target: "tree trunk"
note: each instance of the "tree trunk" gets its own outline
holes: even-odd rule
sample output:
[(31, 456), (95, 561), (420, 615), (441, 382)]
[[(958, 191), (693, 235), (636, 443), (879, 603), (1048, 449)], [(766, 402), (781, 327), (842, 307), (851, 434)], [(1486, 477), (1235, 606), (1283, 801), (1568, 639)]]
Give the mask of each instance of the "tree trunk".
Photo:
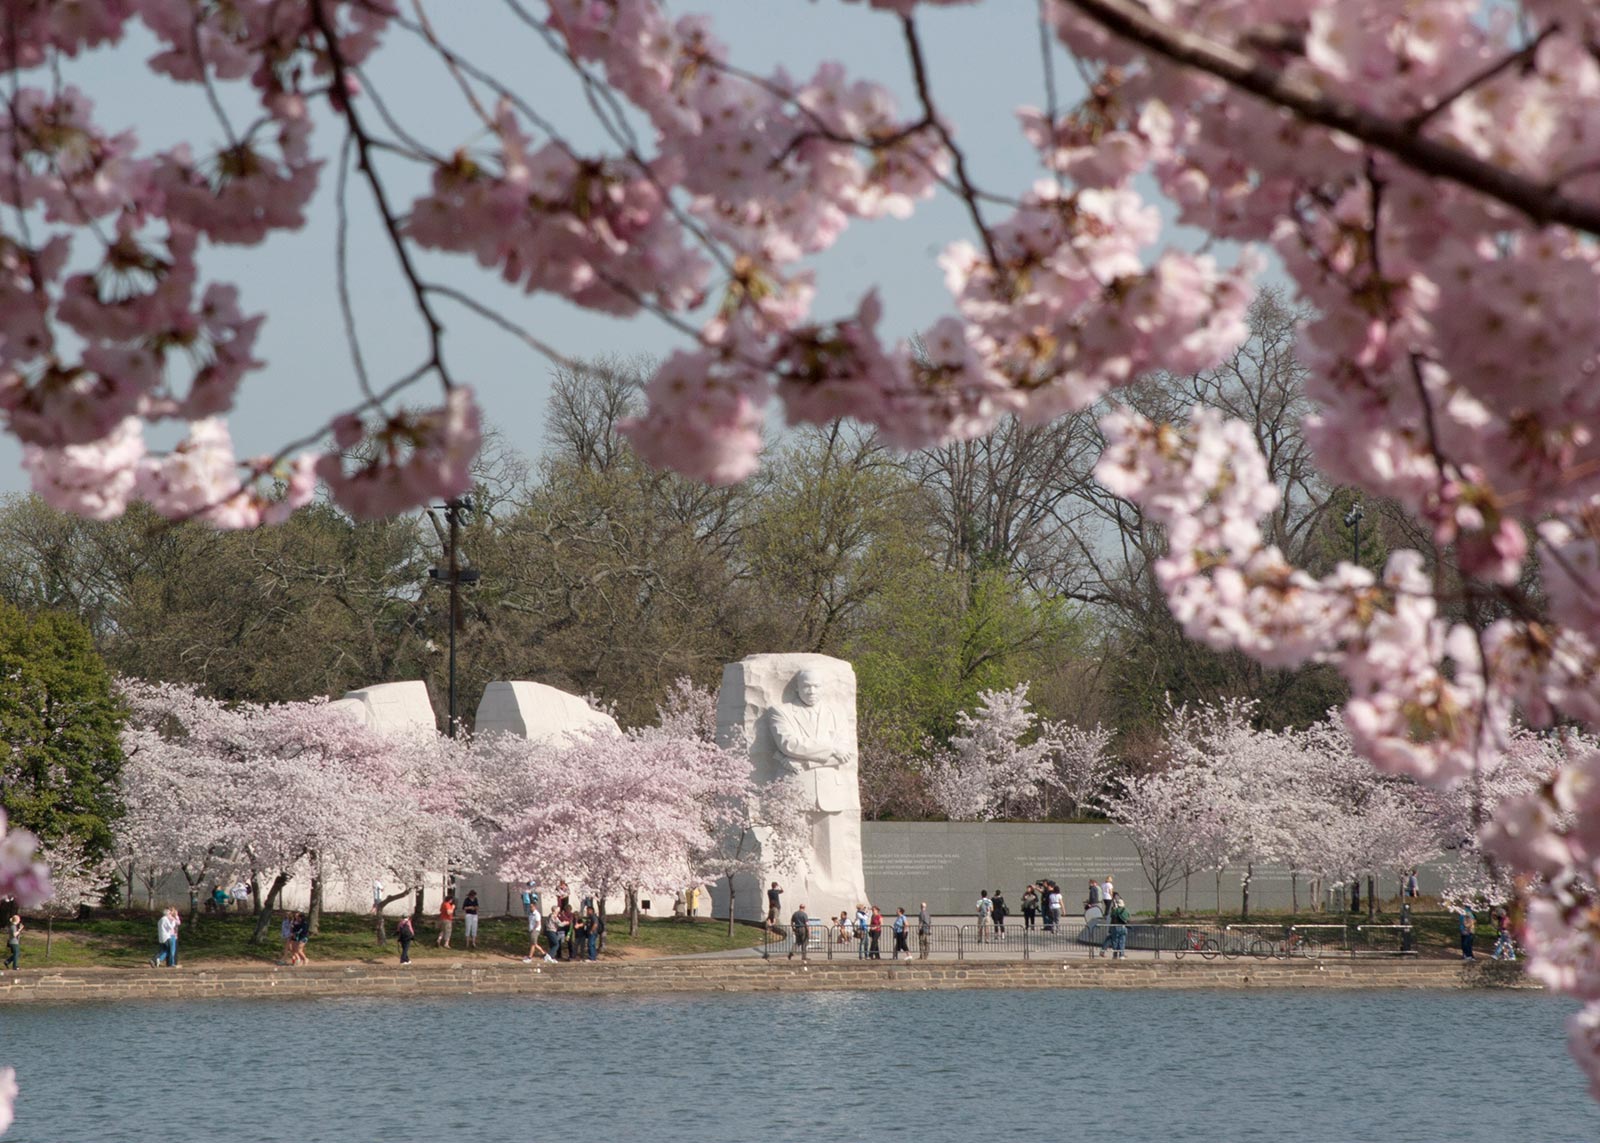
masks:
[(312, 854), (313, 868), (318, 870), (311, 880), (308, 925), (310, 935), (315, 936), (320, 935), (320, 922), (323, 906), (323, 889), (324, 881), (320, 874), (320, 866), (317, 862), (317, 854)]
[(384, 917), (384, 910), (389, 904), (402, 899), (409, 894), (410, 889), (405, 889), (381, 898), (375, 910), (376, 918), (376, 937), (380, 946), (386, 944), (386, 935)]
[(734, 935), (736, 894), (734, 884), (734, 875), (730, 872), (727, 879), (729, 888), (728, 923), (727, 935), (731, 939)]
[(274, 878), (266, 900), (262, 902), (260, 911), (257, 916), (257, 922), (249, 943), (256, 946), (262, 943), (281, 892), (290, 877), (288, 871), (282, 871)]
[(1222, 915), (1221, 910), (1221, 884), (1223, 877), (1223, 870), (1219, 868), (1215, 873), (1216, 909), (1216, 915), (1217, 921), (1220, 925)]
[(259, 917), (263, 907), (260, 877), (258, 873), (252, 872), (250, 882), (253, 915)]
[(1292, 911), (1295, 915), (1299, 913), (1298, 896), (1298, 874), (1296, 870), (1291, 870), (1291, 885)]
[(1249, 901), (1250, 885), (1253, 874), (1253, 862), (1247, 862), (1246, 869), (1241, 881), (1242, 899), (1241, 916), (1242, 920), (1247, 922), (1249, 918)]
[(419, 933), (424, 913), (424, 901), (425, 889), (423, 881), (419, 879), (419, 884), (416, 889), (415, 901), (413, 911), (413, 921), (417, 924)]
[(631, 887), (625, 891), (626, 908), (629, 920), (629, 937), (635, 937), (639, 934), (640, 922), (639, 899), (637, 887)]
[(1375, 920), (1376, 907), (1375, 878), (1370, 873), (1367, 878), (1368, 908), (1368, 919), (1369, 923)]

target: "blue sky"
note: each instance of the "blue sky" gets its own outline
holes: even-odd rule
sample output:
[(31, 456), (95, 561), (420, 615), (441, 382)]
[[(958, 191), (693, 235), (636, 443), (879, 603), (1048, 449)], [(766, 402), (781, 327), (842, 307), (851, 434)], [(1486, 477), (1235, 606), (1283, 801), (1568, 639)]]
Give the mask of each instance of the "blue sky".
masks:
[[(257, 350), (268, 366), (248, 379), (230, 421), (240, 455), (264, 452), (313, 430), (358, 398), (334, 288), (333, 172), (330, 164), (306, 229), (252, 248), (212, 250), (204, 260), (209, 275), (239, 284), (246, 311), (269, 315)], [(974, 7), (928, 8), (920, 19), (935, 92), (983, 187), (1008, 194), (1023, 188), (1042, 172), (1016, 127), (1013, 108), (1046, 101), (1033, 4), (1009, 0)], [(673, 10), (707, 12), (738, 64), (762, 72), (780, 65), (805, 76), (823, 59), (840, 59), (853, 74), (883, 82), (911, 109), (910, 75), (898, 23), (892, 16), (835, 0), (705, 0)], [(858, 225), (817, 262), (819, 317), (845, 312), (875, 283), (888, 309), (883, 332), (904, 337), (951, 309), (936, 258), (946, 241), (972, 236), (963, 206), (946, 196), (924, 204), (912, 219)], [(519, 90), (580, 145), (602, 150), (604, 142), (564, 63), (493, 0), (434, 0), (429, 13), (445, 43)], [(66, 77), (89, 91), (103, 126), (136, 129), (147, 147), (188, 139), (205, 146), (222, 137), (198, 89), (153, 77), (142, 64), (153, 44), (140, 34), (117, 49), (74, 62)], [(453, 312), (446, 347), (456, 374), (476, 387), (488, 422), (501, 428), (509, 444), (531, 455), (540, 449), (550, 366), (517, 341), (459, 309)], [(623, 321), (583, 312), (554, 299), (510, 290), (465, 258), (427, 255), (426, 272), (470, 291), (571, 356), (667, 352), (683, 341), (651, 315)], [(352, 275), (358, 325), (375, 383), (382, 384), (420, 361), (423, 331), (373, 215), (365, 185), (352, 186)], [(440, 152), (475, 142), (477, 125), (441, 64), (406, 32), (393, 30), (369, 71), (374, 87), (408, 128)], [(384, 171), (395, 201), (406, 204), (422, 185), (422, 170), (395, 163)], [(18, 446), (0, 441), (0, 492), (26, 488)], [(1071, 62), (1058, 52), (1056, 71), (1064, 104), (1082, 90)], [(330, 158), (341, 137), (325, 113), (315, 145)], [(244, 120), (251, 101), (242, 91), (225, 102)], [(437, 390), (421, 388), (416, 401), (432, 402)]]

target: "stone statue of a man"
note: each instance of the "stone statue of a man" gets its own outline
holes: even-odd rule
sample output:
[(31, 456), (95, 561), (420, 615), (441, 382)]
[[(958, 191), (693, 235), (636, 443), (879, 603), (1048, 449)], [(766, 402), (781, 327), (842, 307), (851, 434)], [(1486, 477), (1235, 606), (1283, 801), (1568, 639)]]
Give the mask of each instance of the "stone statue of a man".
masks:
[(844, 840), (838, 836), (841, 815), (851, 814), (858, 823), (860, 806), (856, 743), (853, 731), (836, 706), (823, 703), (824, 681), (815, 669), (803, 669), (793, 678), (792, 689), (797, 701), (777, 704), (770, 711), (771, 733), (779, 754), (800, 784), (812, 821), (812, 859), (821, 882), (834, 880), (830, 862)]
[(739, 886), (738, 902), (751, 908), (751, 919), (759, 917), (765, 886), (777, 878), (814, 913), (852, 909), (866, 899), (862, 865), (854, 671), (847, 662), (816, 653), (755, 654), (725, 667), (718, 709), (718, 740), (725, 745), (741, 744), (750, 752), (752, 776), (758, 786), (781, 784), (797, 788), (810, 828), (796, 866), (778, 863), (775, 849), (760, 878)]

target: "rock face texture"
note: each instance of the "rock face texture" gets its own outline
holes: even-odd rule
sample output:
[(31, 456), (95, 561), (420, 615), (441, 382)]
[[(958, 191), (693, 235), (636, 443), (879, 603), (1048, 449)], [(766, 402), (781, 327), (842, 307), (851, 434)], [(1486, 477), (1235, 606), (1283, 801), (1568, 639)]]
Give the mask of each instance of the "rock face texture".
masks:
[(576, 734), (597, 733), (620, 734), (620, 728), (613, 718), (590, 707), (582, 698), (541, 683), (522, 681), (488, 683), (478, 706), (473, 732), (479, 736), (497, 732), (508, 732), (531, 740), (556, 742)]
[(425, 683), (419, 680), (379, 684), (347, 692), (343, 697), (328, 704), (328, 709), (347, 714), (375, 730), (386, 733), (423, 733), (429, 735), (437, 733), (437, 725)]
[[(766, 915), (765, 887), (775, 879), (784, 888), (784, 915), (803, 903), (812, 917), (832, 916), (866, 901), (862, 856), (856, 720), (856, 678), (849, 662), (817, 654), (762, 654), (725, 666), (718, 708), (718, 740), (725, 745), (743, 743), (750, 753), (753, 777), (760, 784), (788, 782), (798, 789), (809, 819), (810, 837), (801, 869), (766, 868), (735, 888), (739, 915), (754, 919)], [(716, 911), (720, 913), (727, 903), (719, 900)]]

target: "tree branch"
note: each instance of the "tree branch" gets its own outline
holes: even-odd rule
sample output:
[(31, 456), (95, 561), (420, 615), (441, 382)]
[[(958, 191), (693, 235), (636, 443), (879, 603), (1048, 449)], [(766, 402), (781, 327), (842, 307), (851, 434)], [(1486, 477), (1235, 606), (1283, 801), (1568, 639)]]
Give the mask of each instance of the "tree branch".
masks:
[(1305, 120), (1345, 134), (1385, 152), (1421, 174), (1451, 181), (1521, 212), (1537, 224), (1561, 224), (1592, 235), (1600, 235), (1600, 203), (1576, 201), (1555, 189), (1491, 164), (1450, 145), (1420, 135), (1406, 123), (1374, 114), (1348, 99), (1323, 92), (1314, 82), (1293, 76), (1238, 49), (1160, 21), (1132, 0), (1063, 0), (1072, 7), (1107, 30), (1177, 64), (1202, 71), (1300, 116)]

